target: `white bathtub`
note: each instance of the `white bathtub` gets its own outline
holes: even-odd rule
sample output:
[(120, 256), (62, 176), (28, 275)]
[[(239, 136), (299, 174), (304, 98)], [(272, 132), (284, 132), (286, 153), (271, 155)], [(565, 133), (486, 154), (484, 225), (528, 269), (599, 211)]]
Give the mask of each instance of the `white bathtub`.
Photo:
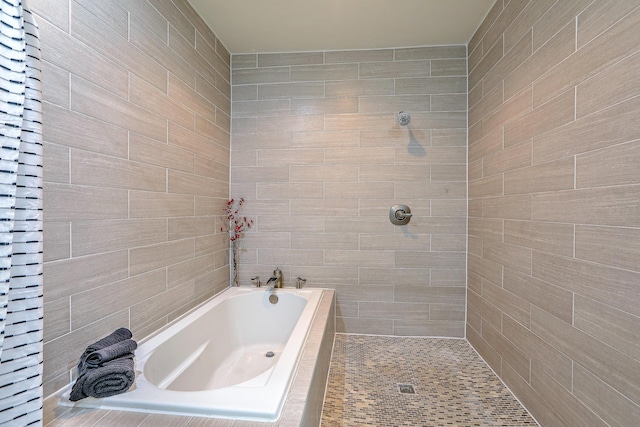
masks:
[[(128, 392), (102, 399), (87, 398), (71, 404), (82, 407), (266, 421), (278, 419), (313, 319), (322, 296), (323, 289), (278, 289), (276, 294), (279, 300), (275, 305), (269, 302), (269, 292), (264, 288), (237, 287), (228, 289), (141, 343), (136, 352), (136, 383)], [(267, 357), (268, 352), (274, 352), (273, 357)]]

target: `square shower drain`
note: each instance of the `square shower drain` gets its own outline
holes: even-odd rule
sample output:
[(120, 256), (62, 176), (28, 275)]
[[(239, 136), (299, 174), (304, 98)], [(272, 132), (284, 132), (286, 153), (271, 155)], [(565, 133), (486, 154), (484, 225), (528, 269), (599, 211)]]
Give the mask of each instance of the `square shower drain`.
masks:
[(400, 393), (407, 394), (415, 394), (415, 389), (413, 385), (411, 384), (398, 384), (398, 388)]

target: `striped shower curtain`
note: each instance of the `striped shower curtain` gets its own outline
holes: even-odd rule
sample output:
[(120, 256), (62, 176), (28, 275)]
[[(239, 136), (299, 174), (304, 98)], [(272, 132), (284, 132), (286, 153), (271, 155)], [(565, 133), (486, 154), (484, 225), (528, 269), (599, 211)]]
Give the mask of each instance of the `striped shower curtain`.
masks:
[(0, 257), (0, 426), (13, 426), (42, 425), (42, 346), (43, 340), (42, 239), (42, 137), (40, 72), (40, 50), (37, 25), (23, 0), (0, 0)]

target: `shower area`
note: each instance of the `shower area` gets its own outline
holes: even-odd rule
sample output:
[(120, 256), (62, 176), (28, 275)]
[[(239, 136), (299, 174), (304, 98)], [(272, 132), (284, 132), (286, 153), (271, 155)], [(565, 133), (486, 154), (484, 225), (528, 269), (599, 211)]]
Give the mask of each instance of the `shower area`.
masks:
[[(496, 1), (468, 44), (377, 49), (283, 53), (230, 53), (187, 1), (46, 0), (30, 2), (39, 27), (42, 50), (44, 166), (44, 397), (69, 383), (69, 371), (85, 345), (124, 325), (140, 340), (229, 285), (228, 241), (219, 219), (229, 197), (245, 198), (244, 214), (256, 222), (241, 241), (240, 283), (249, 285), (255, 275), (266, 279), (277, 266), (284, 273), (286, 288), (303, 276), (308, 286), (336, 289), (336, 328), (342, 335), (339, 351), (370, 345), (357, 340), (369, 334), (384, 348), (387, 339), (407, 340), (409, 350), (426, 337), (471, 344), (542, 426), (632, 426), (640, 417), (640, 174), (640, 110), (639, 7), (632, 1)], [(389, 219), (394, 204), (410, 207), (410, 223), (398, 226)], [(45, 422), (67, 421), (45, 403)], [(78, 415), (88, 425), (100, 425), (90, 412)], [(432, 362), (417, 358), (417, 369)]]

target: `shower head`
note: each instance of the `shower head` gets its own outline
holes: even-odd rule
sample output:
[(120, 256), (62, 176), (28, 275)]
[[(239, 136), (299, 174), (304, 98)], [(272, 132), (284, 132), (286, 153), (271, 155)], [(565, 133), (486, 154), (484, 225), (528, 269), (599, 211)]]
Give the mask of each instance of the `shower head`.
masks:
[(402, 111), (398, 113), (398, 121), (401, 126), (405, 126), (408, 125), (411, 119), (410, 115), (407, 113), (403, 111)]

